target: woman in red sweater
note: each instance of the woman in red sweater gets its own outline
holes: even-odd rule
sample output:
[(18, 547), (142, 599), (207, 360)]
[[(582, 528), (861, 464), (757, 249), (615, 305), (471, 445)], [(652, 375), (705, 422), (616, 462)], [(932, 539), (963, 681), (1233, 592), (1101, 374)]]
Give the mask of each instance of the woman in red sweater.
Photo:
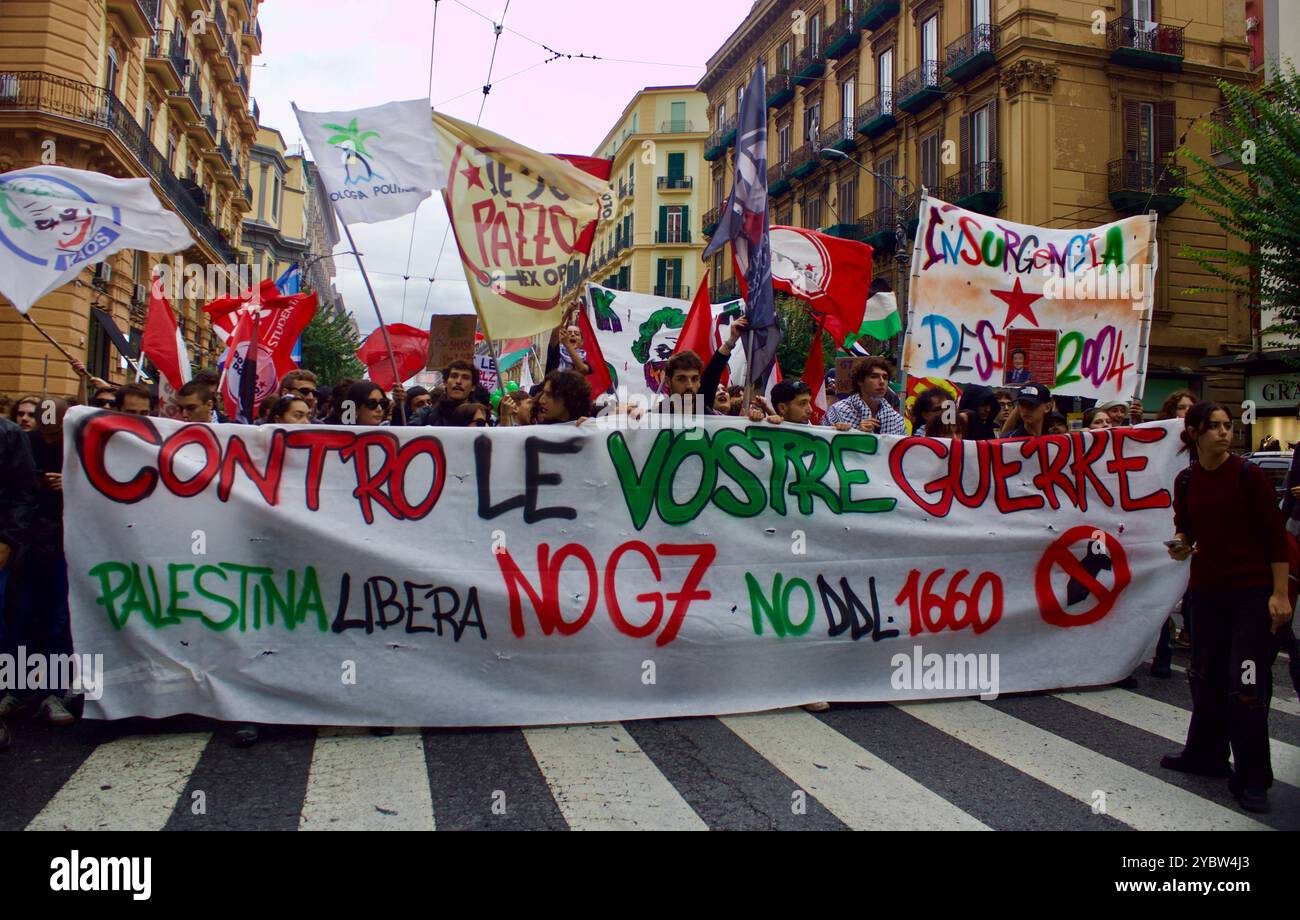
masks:
[[(1261, 469), (1229, 453), (1233, 421), (1228, 407), (1204, 400), (1187, 411), (1182, 439), (1193, 454), (1193, 464), (1176, 478), (1174, 499), (1176, 540), (1168, 552), (1177, 562), (1191, 558), (1190, 597), (1192, 645), (1189, 678), (1194, 706), (1184, 751), (1161, 759), (1164, 768), (1206, 776), (1229, 777), (1229, 789), (1246, 811), (1268, 812), (1267, 789), (1272, 783), (1267, 720), (1271, 695), (1271, 634), (1292, 617), (1287, 587), (1288, 569), (1284, 524), (1271, 484)], [(1228, 768), (1229, 748), (1236, 768)]]

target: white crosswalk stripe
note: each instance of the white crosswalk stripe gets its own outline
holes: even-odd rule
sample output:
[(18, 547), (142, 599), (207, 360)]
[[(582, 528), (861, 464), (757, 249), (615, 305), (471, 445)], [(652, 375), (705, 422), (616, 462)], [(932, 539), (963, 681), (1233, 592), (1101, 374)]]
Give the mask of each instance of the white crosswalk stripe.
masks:
[(574, 830), (652, 829), (657, 830), (707, 830), (707, 826), (619, 723), (527, 729), (523, 733), (567, 823)]
[(209, 733), (128, 736), (99, 745), (79, 768), (28, 825), (28, 830), (110, 830), (159, 831), (165, 826), (211, 737)]
[[(1076, 692), (1063, 692), (1055, 694), (1059, 698), (1180, 744), (1185, 740), (1190, 711), (1173, 705), (1124, 690), (1112, 688), (1102, 691)], [(1300, 748), (1277, 740), (1270, 740), (1271, 762), (1275, 780), (1300, 787)]]
[(1013, 767), (1066, 794), (1092, 806), (1099, 801), (1095, 793), (1104, 792), (1106, 813), (1138, 830), (1266, 830), (1266, 826), (1242, 814), (1153, 777), (977, 701), (952, 701), (943, 703), (903, 704), (898, 708), (936, 728), (994, 756)]
[(374, 737), (365, 729), (323, 728), (318, 731), (299, 826), (303, 830), (435, 830), (434, 812), (422, 736), (418, 730), (401, 730), (388, 737)]
[[(1004, 707), (966, 700), (897, 704), (896, 709), (939, 732), (934, 741), (938, 762), (969, 760), (968, 746), (1008, 766), (990, 793), (1015, 797), (1043, 784), (1077, 802), (1081, 824), (1103, 791), (1107, 818), (1136, 829), (1263, 829), (1289, 826), (1300, 784), (1300, 746), (1274, 737), (1271, 746), (1277, 812), (1259, 820), (1232, 806), (1226, 796), (1204, 792), (1133, 761), (1132, 732), (1123, 740), (1095, 720), (1075, 729), (1058, 708), (1065, 703), (1168, 741), (1171, 751), (1184, 741), (1190, 710), (1137, 692), (1109, 689), (1063, 691)], [(773, 790), (792, 805), (799, 790), (836, 820), (853, 829), (982, 829), (1005, 825), (986, 811), (970, 814), (971, 800), (930, 788), (889, 750), (872, 751), (872, 734), (833, 717), (828, 721), (796, 709), (717, 718), (719, 723), (762, 759), (768, 772), (729, 774), (727, 790), (770, 809)], [(680, 761), (655, 762), (673, 753), (647, 733), (644, 751), (623, 724), (522, 728), (514, 740), (522, 757), (509, 768), (529, 773), (530, 787), (550, 797), (548, 827), (565, 823), (573, 829), (708, 829), (709, 823), (727, 826), (709, 799), (712, 779), (685, 782)], [(318, 729), (314, 744), (296, 748), (301, 801), (295, 805), (299, 829), (436, 829), (435, 809), (446, 809), (438, 820), (457, 827), (465, 806), (445, 785), (454, 774), (437, 756), (440, 733), (405, 730), (381, 739), (362, 729)], [(181, 799), (208, 747), (228, 742), (202, 732), (133, 735), (99, 744), (79, 766), (70, 762), (68, 778), (46, 802), (34, 801), (15, 823), (32, 829), (153, 830), (186, 825), (188, 802)], [(1058, 798), (1054, 820), (1071, 827), (1073, 806)], [(3, 772), (21, 752), (13, 751), (0, 764), (0, 789), (21, 772)], [(888, 710), (868, 707), (845, 715), (869, 723)], [(473, 742), (461, 737), (457, 749), (473, 757)], [(1163, 744), (1151, 745), (1151, 766), (1157, 763)], [(740, 785), (753, 776), (753, 795)], [(261, 744), (277, 744), (274, 731)]]
[(988, 829), (985, 825), (806, 712), (796, 710), (721, 718), (721, 722), (852, 829), (905, 830), (928, 829)]

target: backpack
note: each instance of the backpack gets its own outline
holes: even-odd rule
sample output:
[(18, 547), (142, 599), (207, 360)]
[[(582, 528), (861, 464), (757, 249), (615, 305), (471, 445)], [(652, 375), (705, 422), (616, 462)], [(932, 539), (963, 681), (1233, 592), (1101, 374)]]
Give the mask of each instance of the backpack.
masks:
[[(1288, 583), (1288, 596), (1293, 610), (1300, 595), (1300, 543), (1290, 531), (1283, 529), (1287, 545)], [(1243, 492), (1247, 489), (1248, 470), (1256, 466), (1251, 461), (1243, 459), (1239, 475), (1239, 484)], [(1189, 493), (1190, 473), (1190, 466), (1179, 473), (1176, 481), (1182, 488), (1185, 497)]]

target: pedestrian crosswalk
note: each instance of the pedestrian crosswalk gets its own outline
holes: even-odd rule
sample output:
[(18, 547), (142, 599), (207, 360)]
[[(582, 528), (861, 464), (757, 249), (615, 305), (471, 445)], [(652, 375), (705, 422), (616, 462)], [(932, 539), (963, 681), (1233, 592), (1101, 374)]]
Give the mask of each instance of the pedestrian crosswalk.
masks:
[(891, 704), (841, 704), (817, 716), (798, 709), (746, 715), (519, 729), (402, 730), (380, 738), (363, 729), (266, 727), (261, 743), (244, 751), (229, 745), (229, 727), (198, 719), (139, 724), (83, 723), (69, 730), (18, 725), (18, 742), (0, 763), (0, 829), (397, 829), (410, 830), (559, 828), (696, 830), (742, 828), (873, 829), (1300, 829), (1300, 716), (1275, 706), (1270, 721), (1275, 781), (1268, 815), (1250, 815), (1237, 808), (1222, 781), (1170, 773), (1159, 768), (1159, 755), (1178, 749), (1186, 731), (1191, 702), (1184, 682), (1153, 680), (1143, 673), (1138, 690), (1108, 688), (1025, 695), (986, 702), (973, 699)]

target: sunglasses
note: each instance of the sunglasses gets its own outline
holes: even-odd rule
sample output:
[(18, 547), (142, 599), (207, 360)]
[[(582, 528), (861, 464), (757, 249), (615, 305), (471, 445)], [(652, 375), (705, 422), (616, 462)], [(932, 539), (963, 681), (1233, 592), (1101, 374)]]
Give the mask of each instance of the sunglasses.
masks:
[(111, 408), (114, 404), (113, 399), (99, 399), (93, 401), (93, 406), (101, 408)]
[(361, 403), (360, 406), (372, 411), (382, 409), (387, 410), (390, 404), (389, 399), (372, 399)]
[(290, 392), (298, 394), (305, 398), (312, 398), (315, 394), (315, 389), (308, 387), (301, 387), (299, 388), (290, 388)]

